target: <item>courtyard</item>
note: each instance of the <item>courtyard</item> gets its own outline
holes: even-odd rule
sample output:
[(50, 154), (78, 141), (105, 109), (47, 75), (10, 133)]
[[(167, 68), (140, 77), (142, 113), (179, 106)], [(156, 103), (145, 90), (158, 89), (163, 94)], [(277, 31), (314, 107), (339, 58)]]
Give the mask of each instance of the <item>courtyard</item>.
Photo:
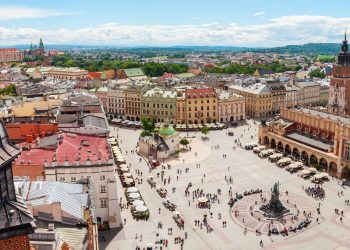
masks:
[[(146, 162), (135, 153), (131, 154), (135, 148), (141, 131), (124, 128), (110, 127), (111, 132), (118, 138), (119, 145), (130, 168), (134, 178), (143, 178), (142, 184), (136, 184), (150, 212), (150, 218), (146, 221), (142, 220), (136, 221), (132, 217), (129, 209), (122, 209), (122, 217), (126, 222), (122, 230), (118, 232), (112, 231), (100, 231), (100, 249), (134, 249), (138, 246), (142, 249), (152, 245), (153, 249), (181, 249), (181, 244), (175, 244), (174, 237), (188, 238), (184, 240), (183, 249), (295, 249), (299, 248), (308, 249), (350, 249), (350, 206), (345, 205), (345, 200), (350, 198), (349, 188), (341, 187), (336, 179), (332, 179), (323, 185), (326, 195), (323, 201), (315, 200), (304, 192), (303, 188), (315, 186), (309, 180), (305, 180), (278, 167), (266, 159), (262, 159), (252, 152), (239, 147), (234, 142), (238, 137), (243, 146), (246, 142), (257, 141), (257, 126), (251, 119), (248, 123), (234, 128), (209, 132), (206, 140), (202, 140), (203, 135), (199, 132), (182, 133), (180, 137), (189, 137), (191, 150), (181, 153), (179, 158), (171, 159), (163, 164), (170, 164), (172, 169), (164, 168), (164, 179), (168, 180), (165, 185), (157, 175), (162, 171), (161, 166), (149, 172), (149, 168)], [(300, 209), (312, 210), (311, 218), (313, 222), (304, 230), (291, 233), (287, 236), (275, 235), (267, 236), (266, 231), (266, 221), (247, 220), (243, 222), (241, 217), (235, 217), (228, 204), (230, 191), (234, 194), (252, 190), (261, 189), (267, 198), (271, 188), (278, 181), (282, 201), (286, 200), (285, 191), (289, 192), (291, 199), (302, 205)], [(153, 175), (157, 184), (167, 189), (170, 200), (177, 205), (176, 210), (180, 212), (184, 219), (184, 229), (180, 229), (173, 219), (173, 213), (165, 208), (162, 203), (163, 199), (158, 194), (146, 181), (148, 175)], [(210, 204), (210, 209), (197, 207), (197, 199), (192, 198), (193, 191), (198, 189), (207, 194), (217, 195), (216, 201)], [(255, 202), (253, 196), (236, 203), (243, 211), (249, 211), (249, 206)], [(198, 227), (197, 220), (202, 221), (205, 215), (212, 230), (208, 232), (205, 227)], [(122, 198), (122, 203), (126, 202), (123, 189), (117, 175), (118, 187), (118, 196)], [(154, 243), (161, 239), (167, 239), (169, 243), (167, 247)], [(335, 207), (344, 213), (342, 223), (339, 215), (335, 214)], [(262, 227), (262, 234), (257, 236), (255, 230)], [(184, 194), (190, 182), (192, 186), (188, 189), (190, 195)], [(320, 216), (313, 211), (320, 206)], [(234, 132), (234, 136), (227, 136), (229, 131)], [(136, 171), (142, 172), (142, 177), (137, 175)], [(171, 227), (172, 235), (168, 234)], [(218, 189), (222, 190), (219, 196)], [(171, 191), (174, 186), (176, 191)]]

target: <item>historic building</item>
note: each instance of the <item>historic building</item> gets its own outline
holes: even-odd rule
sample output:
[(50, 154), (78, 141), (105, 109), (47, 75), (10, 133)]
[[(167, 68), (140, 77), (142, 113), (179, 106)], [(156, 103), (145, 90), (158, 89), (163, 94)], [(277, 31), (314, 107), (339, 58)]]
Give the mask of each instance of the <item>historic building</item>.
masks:
[(320, 170), (327, 171), (332, 175), (337, 177), (350, 179), (350, 120), (349, 118), (314, 109), (302, 108), (281, 109), (280, 118), (268, 123), (264, 122), (260, 125), (258, 134), (260, 143), (267, 145), (268, 147), (275, 148), (284, 153), (304, 162), (304, 164), (314, 166)]
[(176, 124), (186, 124), (187, 111), (186, 108), (185, 89), (181, 88), (176, 90), (177, 94), (176, 103)]
[(13, 249), (30, 250), (31, 248), (29, 240), (29, 234), (33, 233), (35, 228), (34, 219), (21, 198), (16, 192), (15, 186), (13, 180), (12, 170), (11, 165), (14, 160), (20, 153), (20, 149), (12, 145), (9, 139), (5, 126), (2, 120), (0, 122), (0, 146), (1, 150), (0, 165), (0, 213), (1, 217), (0, 222), (0, 248), (9, 250)]
[(149, 90), (145, 92), (142, 96), (142, 117), (154, 118), (156, 122), (163, 122), (167, 121), (170, 123), (175, 124), (176, 120), (176, 99), (177, 95), (175, 91), (167, 90), (163, 90), (158, 87)]
[(16, 48), (0, 48), (0, 62), (11, 62), (22, 61), (24, 57), (24, 52), (23, 52)]
[(45, 51), (44, 44), (41, 38), (40, 39), (38, 46), (36, 45), (33, 46), (32, 42), (31, 45), (29, 49), (29, 50), (26, 51), (25, 54), (26, 57), (31, 57), (33, 58), (38, 55), (43, 56), (45, 55)]
[(108, 116), (111, 118), (122, 118), (125, 114), (125, 95), (123, 90), (121, 89), (118, 89), (114, 90), (109, 90), (107, 93), (107, 107), (106, 111)]
[(246, 115), (252, 117), (264, 117), (272, 115), (273, 96), (269, 88), (266, 84), (258, 83), (259, 84), (254, 84), (247, 87), (244, 87), (236, 85), (230, 86), (229, 91), (242, 96), (245, 98), (245, 103)]
[(337, 62), (333, 66), (333, 78), (331, 79), (329, 92), (328, 111), (338, 114), (343, 114), (350, 115), (350, 54), (348, 49), (348, 45), (347, 36), (345, 32), (345, 37), (342, 44), (341, 49), (337, 56)]
[(74, 68), (76, 67), (69, 68), (53, 67), (48, 70), (47, 76), (55, 79), (70, 80), (82, 80), (90, 78), (87, 70), (83, 70), (79, 68)]
[(271, 93), (273, 98), (272, 101), (272, 110), (273, 114), (278, 114), (282, 108), (284, 108), (286, 104), (285, 99), (286, 101), (286, 89), (284, 83), (282, 82), (278, 79), (274, 79), (272, 80), (268, 80), (267, 79), (266, 84), (270, 90)]
[(230, 122), (235, 122), (246, 119), (245, 118), (245, 101), (244, 97), (236, 94), (225, 91), (218, 91), (217, 89), (217, 92), (219, 100), (219, 122), (223, 123)]
[(290, 82), (285, 85), (286, 92), (285, 99), (285, 107), (293, 107), (298, 106), (303, 103), (302, 102), (303, 96), (303, 90)]
[(303, 95), (301, 105), (306, 106), (314, 105), (319, 103), (320, 99), (320, 84), (316, 82), (308, 80), (300, 79), (299, 79), (295, 81), (295, 85), (300, 88), (302, 89)]
[(219, 115), (218, 102), (218, 96), (213, 88), (195, 88), (191, 89), (185, 89), (185, 98), (187, 111), (186, 124), (197, 124), (214, 123), (218, 122)]
[(140, 121), (141, 117), (141, 100), (142, 90), (141, 86), (130, 86), (130, 87), (124, 90), (125, 100), (125, 115), (127, 120), (138, 121)]
[(179, 148), (179, 139), (180, 141), (179, 133), (175, 131), (173, 127), (169, 123), (165, 122), (164, 126), (158, 130), (160, 131), (151, 136), (140, 137), (139, 144), (139, 154), (143, 155), (152, 159), (165, 159), (169, 157), (176, 152)]

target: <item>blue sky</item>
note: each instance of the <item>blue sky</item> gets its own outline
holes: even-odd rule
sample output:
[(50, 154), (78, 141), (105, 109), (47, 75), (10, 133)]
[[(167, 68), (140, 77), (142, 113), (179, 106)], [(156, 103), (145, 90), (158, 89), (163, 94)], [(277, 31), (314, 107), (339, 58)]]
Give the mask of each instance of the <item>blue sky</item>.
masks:
[(344, 29), (350, 29), (350, 19), (347, 0), (335, 0), (331, 1), (319, 0), (210, 0), (179, 0), (175, 1), (157, 0), (125, 0), (121, 1), (105, 0), (16, 0), (6, 1), (0, 0), (0, 45), (31, 43), (42, 36), (46, 43), (57, 44), (93, 44), (131, 46), (136, 45), (162, 46), (175, 45), (225, 45), (248, 46), (276, 46), (290, 44), (300, 44), (310, 42), (340, 42)]

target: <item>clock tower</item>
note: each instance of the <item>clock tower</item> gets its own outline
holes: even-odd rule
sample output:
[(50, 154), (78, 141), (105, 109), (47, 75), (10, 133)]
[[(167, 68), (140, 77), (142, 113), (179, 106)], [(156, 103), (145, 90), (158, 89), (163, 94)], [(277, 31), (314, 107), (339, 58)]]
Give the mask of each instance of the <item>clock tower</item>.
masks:
[(338, 53), (336, 62), (333, 66), (333, 78), (331, 79), (330, 86), (329, 94), (328, 111), (337, 114), (342, 115), (346, 115), (350, 116), (350, 55), (348, 47), (347, 34), (345, 31), (344, 39), (341, 47), (341, 51)]

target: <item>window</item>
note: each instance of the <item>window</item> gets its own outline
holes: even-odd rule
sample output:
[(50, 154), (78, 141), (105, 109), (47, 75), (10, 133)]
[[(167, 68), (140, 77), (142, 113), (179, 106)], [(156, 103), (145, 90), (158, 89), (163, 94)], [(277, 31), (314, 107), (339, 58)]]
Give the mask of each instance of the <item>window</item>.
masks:
[(100, 207), (103, 208), (107, 208), (107, 199), (101, 199), (100, 202)]
[(63, 182), (65, 181), (65, 177), (60, 177), (60, 181)]
[(104, 186), (100, 186), (100, 192), (102, 193), (106, 193), (106, 186), (102, 185)]
[(76, 177), (71, 177), (71, 182), (76, 182)]
[(105, 180), (105, 178), (106, 180), (105, 175), (101, 175), (100, 178), (101, 181)]
[(344, 158), (349, 161), (350, 159), (350, 145), (346, 145), (345, 150), (345, 157)]

